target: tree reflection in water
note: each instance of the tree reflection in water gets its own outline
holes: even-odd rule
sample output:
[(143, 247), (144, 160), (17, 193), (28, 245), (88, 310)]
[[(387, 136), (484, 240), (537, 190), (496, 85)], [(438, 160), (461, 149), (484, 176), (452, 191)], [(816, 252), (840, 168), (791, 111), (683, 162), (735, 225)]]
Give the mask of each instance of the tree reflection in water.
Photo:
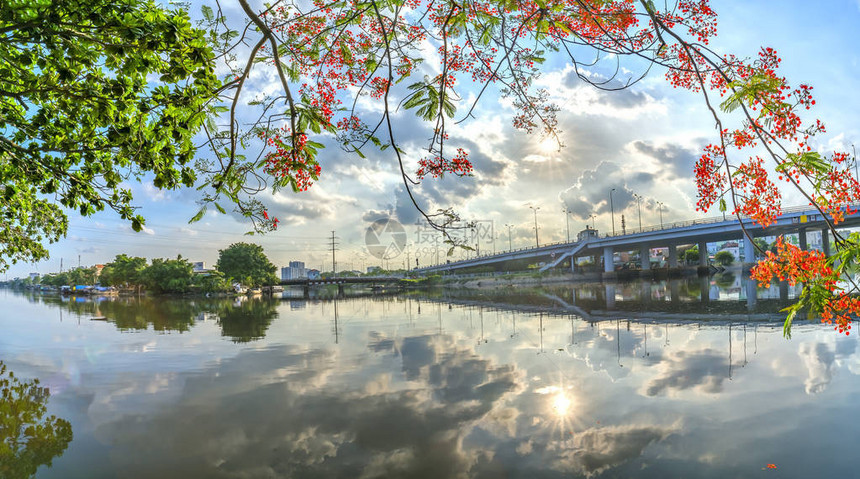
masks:
[(212, 311), (218, 316), (218, 322), (222, 330), (222, 336), (227, 336), (237, 343), (247, 342), (263, 338), (271, 323), (278, 315), (276, 308), (279, 303), (277, 300), (269, 298), (253, 298), (239, 302), (222, 302), (218, 304), (219, 308)]
[(269, 297), (257, 298), (194, 298), (148, 297), (122, 297), (104, 298), (43, 296), (41, 301), (59, 306), (80, 318), (102, 320), (113, 324), (121, 331), (134, 331), (151, 329), (162, 332), (188, 332), (197, 320), (215, 317), (222, 330), (222, 335), (238, 343), (253, 341), (264, 338), (271, 323), (278, 316), (277, 307), (280, 301)]
[(30, 381), (20, 381), (0, 360), (0, 477), (7, 479), (25, 479), (33, 477), (40, 466), (45, 465), (50, 466), (53, 459), (59, 456), (65, 451), (72, 439), (72, 428), (68, 421), (52, 416), (45, 417), (47, 400), (50, 394), (48, 388), (40, 387), (38, 379)]

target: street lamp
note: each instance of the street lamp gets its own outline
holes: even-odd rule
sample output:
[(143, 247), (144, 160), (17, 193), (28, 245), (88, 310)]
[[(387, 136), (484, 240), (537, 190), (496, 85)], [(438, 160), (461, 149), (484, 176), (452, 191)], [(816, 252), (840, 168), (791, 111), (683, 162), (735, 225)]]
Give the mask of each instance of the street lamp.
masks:
[(610, 191), (610, 205), (611, 209), (612, 229), (612, 233), (614, 237), (616, 233), (615, 231), (614, 212), (614, 208), (613, 197), (612, 193), (617, 189), (613, 188)]
[(534, 216), (535, 229), (536, 241), (536, 247), (539, 247), (539, 242), (538, 229), (536, 213), (538, 209), (541, 209), (538, 205), (537, 207), (533, 206), (528, 206), (533, 210)]
[(641, 210), (641, 202), (642, 196), (634, 193), (633, 195), (636, 199), (637, 201), (638, 217), (639, 219), (640, 233), (644, 230), (642, 229)]
[(495, 230), (495, 224), (493, 219), (492, 235), (493, 241), (493, 253), (495, 256), (496, 252), (496, 240), (498, 235)]
[(661, 229), (663, 229), (663, 218), (662, 211), (664, 204), (661, 202), (657, 202), (658, 208), (658, 210), (660, 214), (660, 221)]
[(509, 251), (513, 250), (512, 249), (512, 241), (511, 228), (514, 226), (510, 224), (506, 224), (504, 225), (508, 228), (509, 234)]
[(478, 234), (477, 227), (477, 223), (475, 223), (471, 225), (471, 230), (476, 242), (476, 258), (480, 256), (480, 248)]
[(567, 207), (566, 206), (562, 209), (565, 214), (567, 231), (567, 241), (569, 244), (570, 240), (570, 236), (569, 219), (569, 211)]
[(591, 220), (592, 218), (592, 229), (595, 229), (596, 231), (595, 220), (596, 216), (595, 214), (591, 214), (589, 217)]

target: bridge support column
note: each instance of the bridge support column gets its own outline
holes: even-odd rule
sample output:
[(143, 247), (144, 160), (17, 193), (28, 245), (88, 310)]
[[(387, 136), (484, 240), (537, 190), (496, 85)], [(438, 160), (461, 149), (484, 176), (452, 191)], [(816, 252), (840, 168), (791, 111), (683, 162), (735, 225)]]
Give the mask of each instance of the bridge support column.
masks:
[(604, 272), (614, 272), (614, 251), (612, 247), (605, 247), (603, 251), (604, 265)]
[(671, 244), (668, 247), (668, 255), (669, 253), (668, 263), (670, 268), (678, 268), (678, 260), (677, 245)]
[(701, 240), (698, 245), (699, 257), (699, 267), (708, 267), (708, 259), (707, 242)]
[(830, 254), (829, 229), (825, 228), (822, 231), (821, 239), (822, 241), (822, 250), (825, 255), (829, 256)]
[(643, 272), (650, 271), (650, 265), (651, 267), (650, 258), (650, 248), (646, 245), (640, 245), (640, 267)]
[(799, 243), (799, 245), (801, 250), (807, 250), (808, 248), (807, 237), (805, 228), (801, 228), (798, 233)]
[(779, 284), (779, 299), (782, 301), (786, 301), (788, 300), (789, 290), (789, 285), (787, 281), (780, 281)]
[(744, 267), (748, 268), (755, 264), (755, 250), (754, 243), (751, 239), (747, 237), (743, 237), (744, 247), (743, 253), (744, 257), (743, 264), (744, 262)]

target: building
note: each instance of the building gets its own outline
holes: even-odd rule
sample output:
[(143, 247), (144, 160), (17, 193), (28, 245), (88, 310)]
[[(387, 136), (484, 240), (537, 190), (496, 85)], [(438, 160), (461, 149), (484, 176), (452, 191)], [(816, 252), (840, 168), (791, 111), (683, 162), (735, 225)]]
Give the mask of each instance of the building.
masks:
[(308, 272), (305, 267), (305, 263), (300, 261), (290, 261), (288, 267), (281, 268), (281, 279), (284, 280), (304, 279), (308, 278)]
[(205, 275), (212, 273), (214, 269), (205, 267), (205, 262), (201, 261), (197, 262), (190, 263), (192, 264), (192, 273), (196, 274)]

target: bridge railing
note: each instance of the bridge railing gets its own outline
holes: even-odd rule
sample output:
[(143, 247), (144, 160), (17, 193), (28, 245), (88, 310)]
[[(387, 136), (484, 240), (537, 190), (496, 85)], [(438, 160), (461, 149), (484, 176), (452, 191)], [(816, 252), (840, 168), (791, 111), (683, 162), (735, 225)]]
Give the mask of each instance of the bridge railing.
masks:
[[(701, 218), (650, 226), (639, 228), (635, 231), (612, 234), (608, 233), (598, 234), (597, 238), (616, 238), (679, 228), (685, 228), (690, 226), (712, 224), (724, 222), (728, 223), (737, 221), (735, 215), (725, 215)], [(575, 246), (579, 241), (558, 241), (533, 247), (527, 246), (490, 254), (479, 255), (475, 257), (454, 261), (426, 266), (418, 269), (433, 268), (441, 268), (470, 263), (476, 260), (503, 256), (523, 251), (537, 251), (544, 248), (551, 248), (563, 245)], [(782, 209), (782, 215), (800, 213), (808, 211), (816, 211), (814, 206), (796, 206)], [(753, 220), (747, 216), (741, 215), (741, 220), (746, 223)], [(860, 203), (851, 205), (852, 210), (860, 208)]]

